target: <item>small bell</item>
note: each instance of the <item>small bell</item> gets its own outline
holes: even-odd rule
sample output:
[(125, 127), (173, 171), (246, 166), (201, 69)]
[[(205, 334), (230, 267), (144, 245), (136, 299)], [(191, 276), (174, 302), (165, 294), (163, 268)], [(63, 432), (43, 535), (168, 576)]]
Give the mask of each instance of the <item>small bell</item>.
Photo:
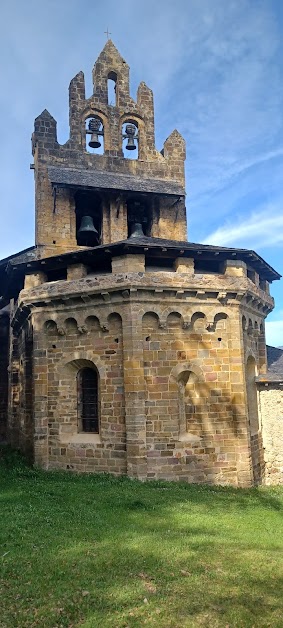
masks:
[(98, 243), (98, 232), (94, 226), (93, 219), (91, 216), (82, 216), (80, 227), (78, 231), (78, 240), (79, 245), (91, 246)]
[(136, 223), (132, 223), (131, 228), (130, 238), (133, 238), (144, 237), (143, 229), (142, 228), (142, 224), (138, 222), (134, 222)]
[(135, 136), (136, 130), (136, 129), (135, 125), (131, 124), (127, 124), (126, 127), (125, 131), (126, 133), (125, 137), (126, 137), (128, 141), (126, 147), (124, 147), (128, 150), (134, 150), (137, 148), (135, 142), (135, 138), (138, 136)]
[(99, 140), (98, 134), (101, 124), (100, 120), (96, 119), (91, 119), (89, 122), (88, 128), (91, 133), (91, 139), (89, 143), (89, 147), (94, 148), (98, 148), (101, 146), (101, 142)]

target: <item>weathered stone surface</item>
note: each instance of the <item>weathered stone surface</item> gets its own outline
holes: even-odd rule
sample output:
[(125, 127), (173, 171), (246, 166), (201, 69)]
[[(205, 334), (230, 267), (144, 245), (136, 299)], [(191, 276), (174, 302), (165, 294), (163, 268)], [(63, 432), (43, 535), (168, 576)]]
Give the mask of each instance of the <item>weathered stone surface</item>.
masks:
[[(36, 197), (36, 247), (0, 263), (0, 280), (4, 277), (2, 302), (10, 300), (9, 312), (0, 311), (0, 435), (27, 453), (36, 464), (45, 468), (61, 468), (84, 472), (106, 472), (144, 479), (156, 478), (248, 486), (255, 484), (282, 482), (282, 391), (279, 380), (268, 380), (264, 328), (264, 319), (274, 306), (268, 282), (280, 276), (252, 251), (187, 243), (184, 180), (185, 142), (175, 129), (166, 141), (162, 153), (155, 149), (153, 99), (152, 92), (143, 82), (139, 85), (136, 103), (129, 95), (129, 69), (112, 42), (108, 40), (93, 69), (93, 95), (86, 100), (83, 72), (79, 73), (70, 83), (70, 138), (63, 147), (57, 143), (56, 122), (46, 110), (36, 119), (33, 137)], [(84, 432), (82, 418), (81, 369), (92, 369), (97, 378), (98, 427), (95, 432)], [(86, 120), (99, 117), (103, 130), (104, 154), (91, 154), (87, 149)], [(135, 123), (138, 139), (138, 160), (127, 160), (123, 153), (123, 126), (125, 122)], [(92, 218), (99, 247), (80, 243), (80, 221), (85, 215)], [(108, 103), (107, 80), (116, 80), (116, 103)], [(132, 229), (138, 221), (145, 234), (131, 238)]]

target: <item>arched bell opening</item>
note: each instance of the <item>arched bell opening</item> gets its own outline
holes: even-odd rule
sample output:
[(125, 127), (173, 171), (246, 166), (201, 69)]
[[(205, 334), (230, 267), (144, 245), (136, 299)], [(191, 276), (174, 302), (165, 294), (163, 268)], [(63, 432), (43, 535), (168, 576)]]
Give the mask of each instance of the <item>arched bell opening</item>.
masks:
[(140, 198), (134, 197), (127, 200), (127, 209), (128, 231), (128, 237), (135, 238), (139, 237), (150, 236), (151, 234), (152, 218), (152, 214), (149, 202), (146, 198)]
[(122, 126), (122, 144), (123, 154), (124, 158), (126, 158), (134, 160), (138, 159), (139, 155), (139, 143), (138, 145), (139, 140), (138, 125), (137, 121), (133, 120), (126, 120)]
[(117, 106), (117, 75), (115, 72), (111, 71), (108, 75), (107, 80), (107, 85), (108, 105), (111, 106)]
[(100, 242), (101, 238), (102, 216), (102, 205), (100, 196), (96, 192), (88, 191), (78, 191), (75, 195), (76, 227), (76, 234), (77, 244), (80, 246), (97, 246)]
[(104, 154), (104, 127), (102, 119), (97, 115), (93, 115), (87, 117), (85, 121), (86, 145), (87, 152), (91, 153), (100, 154)]

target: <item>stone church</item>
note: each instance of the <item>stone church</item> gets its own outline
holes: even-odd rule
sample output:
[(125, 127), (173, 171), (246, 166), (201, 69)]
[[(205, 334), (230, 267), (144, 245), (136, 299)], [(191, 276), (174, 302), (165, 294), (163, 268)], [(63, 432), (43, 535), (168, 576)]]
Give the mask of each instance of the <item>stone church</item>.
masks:
[[(254, 251), (197, 244), (187, 241), (184, 168), (185, 142), (177, 130), (172, 131), (160, 152), (155, 146), (153, 94), (144, 82), (140, 83), (135, 101), (130, 95), (128, 65), (109, 39), (93, 67), (93, 95), (86, 99), (83, 73), (76, 74), (69, 86), (70, 139), (62, 146), (57, 141), (56, 122), (46, 109), (36, 119), (32, 139), (35, 185), (36, 245), (0, 261), (0, 438), (25, 452), (35, 464), (46, 469), (62, 468), (82, 472), (107, 472), (142, 479), (162, 479), (249, 486), (253, 484), (283, 482), (282, 430), (282, 375), (267, 370), (264, 319), (274, 306), (268, 285), (281, 276)], [(281, 436), (274, 446), (281, 419)]]

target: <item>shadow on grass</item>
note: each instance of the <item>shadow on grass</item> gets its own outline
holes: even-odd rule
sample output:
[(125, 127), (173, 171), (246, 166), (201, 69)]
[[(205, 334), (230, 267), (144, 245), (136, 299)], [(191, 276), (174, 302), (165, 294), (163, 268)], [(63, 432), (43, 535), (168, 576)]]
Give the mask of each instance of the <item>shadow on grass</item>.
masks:
[(281, 552), (283, 547), (281, 513), (283, 498), (283, 489), (239, 489), (158, 482), (144, 484), (124, 478), (117, 479), (106, 475), (81, 476), (60, 472), (46, 473), (21, 466), (12, 471), (6, 467), (0, 471), (1, 531), (0, 626), (5, 628), (43, 626), (47, 628), (67, 627), (94, 628), (134, 628), (147, 624), (161, 628), (178, 628), (182, 626), (282, 626), (283, 588)]

